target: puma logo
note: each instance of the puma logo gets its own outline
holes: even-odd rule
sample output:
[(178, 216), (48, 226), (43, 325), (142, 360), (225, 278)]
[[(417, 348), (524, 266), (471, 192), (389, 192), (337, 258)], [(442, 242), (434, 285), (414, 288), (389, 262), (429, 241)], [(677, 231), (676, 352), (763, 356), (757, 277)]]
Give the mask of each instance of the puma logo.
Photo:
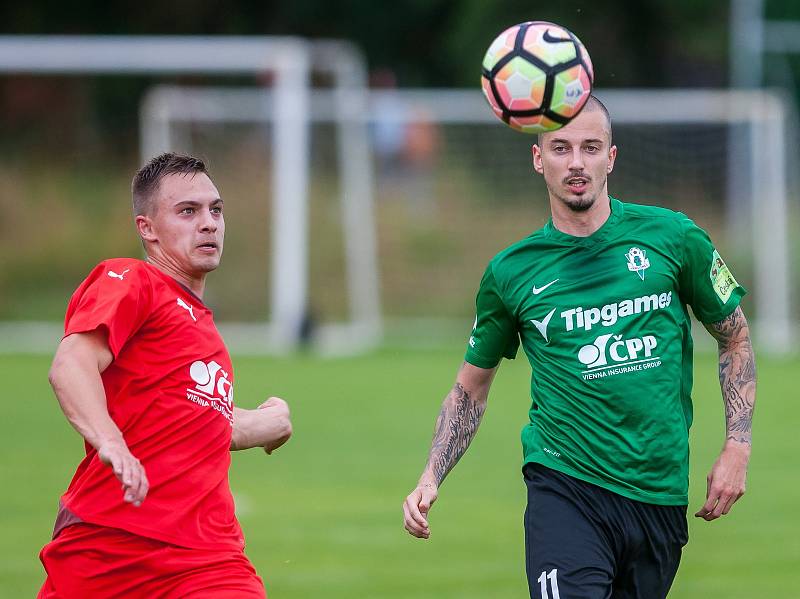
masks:
[(125, 269), (120, 275), (112, 270), (107, 271), (108, 276), (112, 278), (116, 278), (120, 280), (124, 280), (124, 275), (131, 269)]
[(177, 305), (187, 310), (189, 314), (195, 323), (197, 320), (193, 313), (193, 306), (190, 305), (180, 298), (177, 298)]

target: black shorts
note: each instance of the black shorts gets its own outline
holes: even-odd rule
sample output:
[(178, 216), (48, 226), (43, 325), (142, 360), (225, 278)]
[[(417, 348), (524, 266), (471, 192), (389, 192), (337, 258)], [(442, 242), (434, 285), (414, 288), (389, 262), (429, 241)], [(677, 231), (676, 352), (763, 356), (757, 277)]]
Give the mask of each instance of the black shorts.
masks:
[(662, 599), (666, 597), (678, 568), (682, 548), (688, 540), (686, 506), (662, 506), (636, 501), (537, 464), (526, 464), (523, 471), (528, 490), (528, 503), (525, 516), (526, 569), (531, 599)]

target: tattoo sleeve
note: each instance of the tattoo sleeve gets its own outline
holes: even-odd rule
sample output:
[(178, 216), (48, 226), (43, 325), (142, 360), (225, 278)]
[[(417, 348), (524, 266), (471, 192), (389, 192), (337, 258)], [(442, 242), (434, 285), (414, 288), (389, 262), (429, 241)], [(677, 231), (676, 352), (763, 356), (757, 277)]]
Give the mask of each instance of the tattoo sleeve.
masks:
[(438, 486), (463, 455), (475, 435), (486, 408), (487, 393), (483, 393), (477, 397), (457, 382), (444, 400), (440, 413), (437, 419), (427, 467), (431, 470)]
[(739, 306), (733, 313), (721, 321), (708, 326), (708, 329), (717, 340), (719, 345), (719, 375), (726, 416), (726, 439), (751, 445), (751, 428), (755, 401), (756, 379), (755, 360), (746, 319)]

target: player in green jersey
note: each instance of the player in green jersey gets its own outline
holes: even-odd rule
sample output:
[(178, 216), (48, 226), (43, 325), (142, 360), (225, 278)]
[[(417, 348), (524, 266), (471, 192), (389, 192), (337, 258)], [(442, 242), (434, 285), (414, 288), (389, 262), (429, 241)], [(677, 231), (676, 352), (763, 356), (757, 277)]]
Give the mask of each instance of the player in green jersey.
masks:
[(485, 271), (477, 297), (477, 316), (462, 366), (438, 417), (428, 461), (418, 483), (403, 505), (406, 530), (415, 537), (429, 538), (428, 513), (442, 482), (472, 441), (484, 412), (491, 383), (502, 358), (515, 358), (520, 343), (532, 367), (530, 420), (522, 432), (528, 503), (525, 519), (526, 563), (531, 597), (665, 598), (675, 574), (687, 536), (688, 434), (692, 418), (692, 344), (688, 306), (718, 341), (727, 432), (722, 451), (709, 473), (706, 502), (695, 515), (710, 521), (724, 515), (744, 492), (751, 442), (751, 423), (755, 398), (755, 364), (747, 323), (738, 302), (745, 293), (715, 249), (706, 233), (683, 214), (660, 208), (624, 203), (609, 197), (606, 184), (616, 156), (608, 111), (593, 97), (581, 114), (563, 129), (541, 135), (533, 149), (533, 168), (545, 178), (553, 218), (541, 229), (496, 255)]

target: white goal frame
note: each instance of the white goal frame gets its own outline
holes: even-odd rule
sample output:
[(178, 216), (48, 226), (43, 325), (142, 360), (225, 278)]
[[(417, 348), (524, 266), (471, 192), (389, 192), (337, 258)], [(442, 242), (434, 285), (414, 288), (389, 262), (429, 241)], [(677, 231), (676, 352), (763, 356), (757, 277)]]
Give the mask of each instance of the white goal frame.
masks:
[[(263, 331), (252, 328), (241, 330), (241, 335), (231, 334), (247, 350), (290, 352), (298, 346), (308, 304), (307, 209), (308, 204), (310, 71), (322, 69), (334, 77), (341, 128), (340, 143), (368, 162), (369, 154), (363, 124), (356, 116), (365, 101), (366, 71), (364, 58), (351, 43), (340, 41), (310, 41), (294, 37), (258, 36), (64, 36), (0, 35), (0, 74), (59, 74), (64, 75), (175, 74), (184, 73), (237, 75), (269, 72), (274, 74), (272, 116), (274, 124), (271, 142), (282, 150), (275, 153), (272, 193), (276, 222), (272, 256), (273, 274), (271, 316)], [(370, 229), (347, 246), (348, 258), (359, 265), (351, 271), (369, 274), (350, 284), (361, 289), (351, 313), (359, 316), (325, 337), (336, 345), (336, 338), (345, 339), (350, 347), (370, 346), (380, 338), (380, 315), (376, 278), (369, 280), (370, 264), (375, 259), (374, 240), (369, 239)], [(355, 195), (343, 215), (348, 226), (369, 215), (371, 182), (367, 179), (372, 169), (362, 176), (352, 161), (341, 168), (346, 187)], [(43, 323), (0, 323), (0, 329), (10, 333), (6, 338), (23, 338), (29, 351), (42, 346), (43, 330), (58, 329)], [(169, 139), (155, 133), (143, 144), (142, 161), (170, 148)], [(2, 347), (13, 352), (17, 346)]]
[[(354, 353), (375, 346), (381, 339), (382, 331), (371, 159), (367, 123), (363, 116), (367, 108), (366, 74), (359, 57), (352, 55), (350, 46), (316, 40), (309, 44), (315, 71), (333, 75), (333, 90), (323, 93), (327, 108), (321, 109), (318, 102), (305, 105), (306, 123), (324, 121), (336, 124), (338, 166), (341, 182), (339, 195), (345, 257), (345, 279), (348, 313), (345, 322), (319, 324), (313, 331), (312, 340), (314, 348), (324, 354)], [(272, 274), (270, 289), (273, 318), (260, 336), (252, 333), (259, 328), (251, 323), (225, 323), (225, 331), (235, 345), (257, 351), (280, 351), (294, 348), (297, 343), (291, 343), (292, 333), (297, 332), (308, 303), (309, 265), (308, 197), (273, 193), (274, 219), (271, 256)], [(143, 157), (155, 155), (167, 148), (174, 148), (180, 138), (179, 125), (194, 123), (267, 123), (278, 129), (283, 121), (276, 94), (270, 88), (199, 88), (161, 85), (153, 88), (145, 95), (140, 107), (140, 144)], [(287, 166), (279, 140), (273, 135), (271, 142), (281, 152), (274, 152), (273, 176), (278, 177)], [(294, 293), (287, 293), (287, 282), (293, 285)], [(305, 169), (310, 169), (306, 156)]]
[[(607, 104), (615, 122), (637, 123), (645, 122), (746, 125), (749, 139), (748, 158), (752, 193), (745, 198), (744, 206), (747, 210), (744, 217), (750, 224), (750, 244), (753, 255), (756, 319), (754, 326), (757, 341), (762, 348), (777, 354), (784, 354), (795, 351), (797, 327), (792, 310), (792, 272), (790, 260), (789, 225), (790, 206), (787, 185), (787, 131), (790, 121), (790, 104), (780, 92), (765, 90), (659, 90), (637, 91), (616, 90), (599, 93), (599, 97)], [(726, 201), (727, 209), (736, 209), (736, 202)], [(733, 182), (729, 181), (728, 193), (734, 192)], [(738, 228), (730, 233), (739, 233)]]
[[(752, 325), (760, 348), (779, 354), (794, 351), (797, 332), (792, 300), (792, 282), (788, 225), (790, 208), (786, 179), (786, 129), (790, 122), (790, 105), (780, 93), (763, 90), (741, 91), (689, 89), (653, 90), (620, 89), (595, 91), (609, 108), (614, 122), (624, 124), (745, 124), (749, 135), (749, 176), (759, 197), (747, 197), (745, 221), (750, 223), (750, 243), (754, 257), (754, 281), (757, 318)], [(371, 123), (379, 119), (413, 120), (421, 110), (433, 123), (497, 123), (478, 90), (389, 90), (369, 92), (368, 109), (360, 113), (363, 120)], [(152, 92), (161, 98), (162, 109), (168, 105), (174, 120), (210, 122), (218, 121), (263, 122), (272, 120), (271, 104), (276, 100), (266, 90), (197, 88), (163, 88)], [(310, 117), (313, 122), (330, 122), (336, 120), (336, 96), (330, 92), (314, 91), (310, 98)], [(408, 108), (389, 115), (379, 114), (376, 108), (390, 95), (394, 104)], [(371, 197), (360, 209), (369, 208), (368, 223), (372, 218)], [(343, 191), (343, 207), (347, 202), (347, 192)], [(363, 162), (361, 168), (366, 171), (370, 162)]]

